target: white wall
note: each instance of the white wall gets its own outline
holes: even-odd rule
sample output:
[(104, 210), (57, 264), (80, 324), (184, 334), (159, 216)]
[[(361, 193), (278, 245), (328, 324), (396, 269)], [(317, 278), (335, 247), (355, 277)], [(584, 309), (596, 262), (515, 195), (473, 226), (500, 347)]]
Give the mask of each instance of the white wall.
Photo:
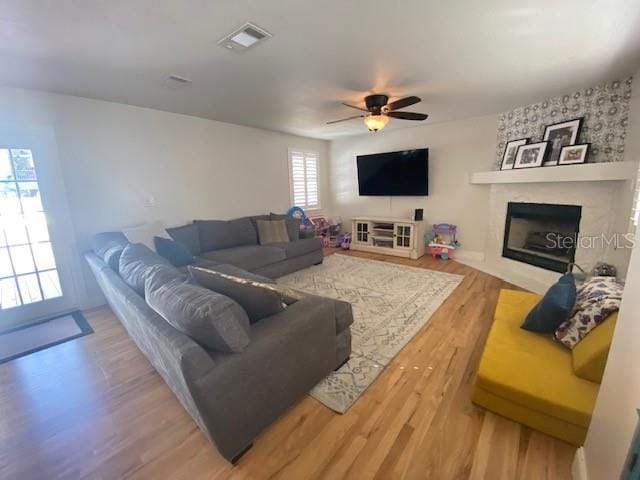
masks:
[[(80, 253), (88, 248), (91, 235), (97, 232), (138, 224), (148, 220), (162, 219), (168, 225), (176, 225), (198, 218), (226, 218), (272, 211), (284, 212), (290, 205), (288, 179), (288, 147), (312, 149), (319, 152), (321, 157), (322, 202), (328, 198), (328, 142), (304, 138), (181, 115), (101, 101), (18, 89), (0, 88), (0, 123), (15, 126), (44, 126), (53, 128), (74, 230), (76, 261), (81, 262)], [(100, 304), (102, 298), (89, 270), (83, 265), (82, 269), (87, 293), (80, 292), (82, 306)], [(155, 207), (144, 206), (148, 196), (155, 196)]]
[[(632, 253), (624, 295), (604, 376), (584, 448), (589, 480), (607, 480), (619, 477), (638, 421), (636, 409), (640, 407), (640, 351), (638, 347), (640, 336), (640, 298), (637, 294), (640, 289), (640, 251), (636, 248)], [(640, 235), (635, 240), (640, 242)]]
[[(488, 187), (480, 185), (469, 185), (468, 180), (469, 173), (492, 169), (495, 154), (497, 114), (459, 121), (421, 126), (399, 130), (385, 130), (332, 141), (330, 149), (331, 195), (331, 214), (342, 216), (345, 221), (357, 215), (377, 215), (410, 218), (415, 208), (425, 208), (425, 220), (429, 223), (453, 223), (459, 226), (459, 238), (463, 245), (461, 252), (484, 252), (488, 196)], [(429, 197), (359, 197), (356, 166), (356, 155), (377, 153), (424, 147), (429, 147)]]
[[(600, 391), (584, 447), (585, 456), (589, 480), (607, 480), (618, 477), (623, 466), (638, 420), (636, 409), (640, 407), (640, 350), (637, 343), (640, 338), (640, 297), (637, 293), (640, 289), (640, 251), (637, 246), (631, 254), (624, 295)], [(640, 161), (640, 70), (635, 77), (625, 155), (627, 161)], [(640, 240), (640, 235), (636, 235), (636, 245)]]

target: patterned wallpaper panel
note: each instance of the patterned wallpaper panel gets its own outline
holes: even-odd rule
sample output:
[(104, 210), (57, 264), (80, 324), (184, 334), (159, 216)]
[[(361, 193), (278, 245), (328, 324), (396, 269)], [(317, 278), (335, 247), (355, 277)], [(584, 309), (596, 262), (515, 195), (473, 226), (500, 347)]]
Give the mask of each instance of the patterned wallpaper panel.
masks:
[(576, 143), (592, 143), (587, 163), (624, 161), (624, 155), (626, 131), (631, 98), (632, 77), (627, 79), (613, 81), (594, 87), (588, 88), (500, 114), (498, 120), (498, 130), (495, 169), (500, 169), (503, 154), (507, 142), (511, 140), (530, 137), (530, 143), (541, 141), (543, 137), (545, 126), (581, 117), (585, 119), (580, 137)]

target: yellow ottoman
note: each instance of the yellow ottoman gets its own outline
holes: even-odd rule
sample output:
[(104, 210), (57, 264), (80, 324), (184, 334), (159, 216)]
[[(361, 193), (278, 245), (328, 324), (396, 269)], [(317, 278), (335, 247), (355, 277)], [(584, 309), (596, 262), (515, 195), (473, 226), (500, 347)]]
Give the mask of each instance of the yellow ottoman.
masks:
[(540, 298), (537, 294), (511, 290), (501, 290), (495, 312), (494, 319), (477, 372), (472, 400), (475, 404), (537, 430), (576, 445), (582, 445), (588, 428), (600, 384), (578, 377), (573, 370), (571, 351), (552, 340), (551, 334), (540, 334), (522, 330), (520, 326), (527, 314)]

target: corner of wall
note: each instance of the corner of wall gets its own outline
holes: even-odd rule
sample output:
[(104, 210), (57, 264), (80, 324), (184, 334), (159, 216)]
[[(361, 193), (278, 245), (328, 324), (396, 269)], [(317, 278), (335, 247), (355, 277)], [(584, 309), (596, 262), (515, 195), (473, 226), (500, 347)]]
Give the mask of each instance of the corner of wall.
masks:
[(584, 449), (583, 447), (579, 447), (576, 452), (572, 465), (572, 476), (573, 480), (588, 480), (588, 475), (587, 466), (586, 462)]

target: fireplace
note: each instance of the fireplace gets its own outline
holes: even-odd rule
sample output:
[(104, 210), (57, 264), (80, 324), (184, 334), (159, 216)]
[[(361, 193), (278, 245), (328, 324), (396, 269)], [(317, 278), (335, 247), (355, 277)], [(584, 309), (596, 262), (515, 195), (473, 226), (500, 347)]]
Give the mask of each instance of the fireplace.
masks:
[(559, 272), (566, 272), (570, 264), (574, 262), (576, 245), (581, 216), (582, 206), (566, 205), (508, 202), (502, 256), (549, 270)]

